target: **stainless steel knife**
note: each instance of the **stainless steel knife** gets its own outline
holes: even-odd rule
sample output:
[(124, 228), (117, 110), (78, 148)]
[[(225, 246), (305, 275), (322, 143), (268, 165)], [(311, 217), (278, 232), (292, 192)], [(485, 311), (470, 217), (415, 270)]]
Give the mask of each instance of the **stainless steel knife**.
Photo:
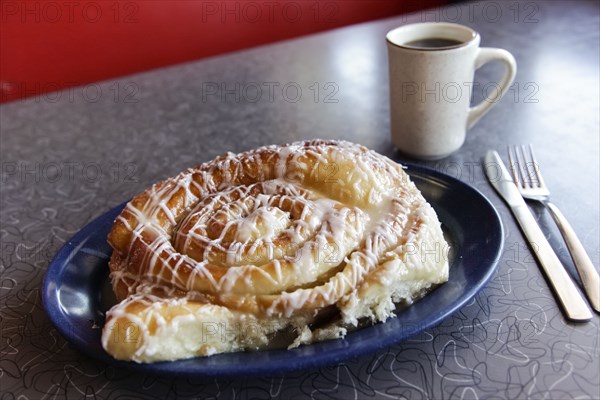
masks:
[(550, 245), (514, 183), (505, 165), (496, 151), (490, 150), (485, 157), (484, 170), (489, 181), (510, 207), (512, 212), (529, 242), (532, 250), (539, 262), (552, 286), (555, 293), (559, 300), (565, 314), (572, 321), (588, 321), (593, 317), (585, 301)]

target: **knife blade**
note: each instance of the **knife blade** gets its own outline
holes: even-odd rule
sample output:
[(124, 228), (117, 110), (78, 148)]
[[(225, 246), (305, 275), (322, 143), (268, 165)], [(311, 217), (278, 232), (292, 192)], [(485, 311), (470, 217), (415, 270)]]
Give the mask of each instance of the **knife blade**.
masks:
[(491, 150), (486, 153), (484, 167), (485, 173), (488, 180), (509, 206), (539, 263), (546, 275), (558, 299), (567, 318), (574, 321), (589, 321), (592, 317), (591, 312), (581, 294), (578, 290), (548, 241), (518, 190), (501, 158), (496, 151)]

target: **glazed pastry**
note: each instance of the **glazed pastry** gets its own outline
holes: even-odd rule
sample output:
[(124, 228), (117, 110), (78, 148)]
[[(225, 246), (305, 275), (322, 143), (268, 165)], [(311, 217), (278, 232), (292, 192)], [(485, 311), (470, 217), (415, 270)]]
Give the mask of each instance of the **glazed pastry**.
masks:
[(226, 352), (267, 348), (283, 337), (289, 347), (343, 336), (361, 320), (382, 321), (394, 316), (395, 303), (411, 303), (428, 290), (448, 279), (447, 247), (437, 216), (399, 164), (362, 146), (346, 142), (314, 140), (281, 146), (268, 146), (236, 155), (231, 153), (183, 172), (150, 188), (133, 199), (116, 219), (108, 240), (114, 250), (110, 263), (112, 285), (119, 302), (108, 313), (102, 336), (103, 347), (115, 358), (143, 362), (180, 359)]

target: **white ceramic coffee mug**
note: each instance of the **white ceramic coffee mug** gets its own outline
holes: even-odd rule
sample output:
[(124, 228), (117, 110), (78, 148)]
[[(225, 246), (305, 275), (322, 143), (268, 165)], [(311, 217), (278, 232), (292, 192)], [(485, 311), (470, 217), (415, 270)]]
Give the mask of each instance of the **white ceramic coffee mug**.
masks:
[[(391, 121), (391, 140), (399, 150), (413, 157), (424, 159), (440, 159), (459, 149), (464, 142), (467, 129), (471, 128), (506, 92), (516, 76), (516, 63), (514, 57), (506, 50), (494, 48), (479, 48), (480, 36), (476, 31), (459, 24), (430, 22), (405, 25), (388, 32), (387, 38), (389, 65)], [(475, 70), (494, 59), (505, 63), (506, 71), (498, 85), (490, 90), (487, 98), (472, 108), (470, 104)]]

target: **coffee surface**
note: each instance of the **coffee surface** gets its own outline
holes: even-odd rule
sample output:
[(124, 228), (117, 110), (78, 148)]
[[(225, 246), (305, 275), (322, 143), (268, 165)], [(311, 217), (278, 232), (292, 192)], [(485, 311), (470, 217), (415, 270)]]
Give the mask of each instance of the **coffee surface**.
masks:
[(427, 48), (436, 48), (451, 47), (456, 46), (462, 44), (462, 42), (457, 40), (444, 38), (426, 38), (424, 39), (420, 39), (408, 42), (404, 46), (408, 47)]

